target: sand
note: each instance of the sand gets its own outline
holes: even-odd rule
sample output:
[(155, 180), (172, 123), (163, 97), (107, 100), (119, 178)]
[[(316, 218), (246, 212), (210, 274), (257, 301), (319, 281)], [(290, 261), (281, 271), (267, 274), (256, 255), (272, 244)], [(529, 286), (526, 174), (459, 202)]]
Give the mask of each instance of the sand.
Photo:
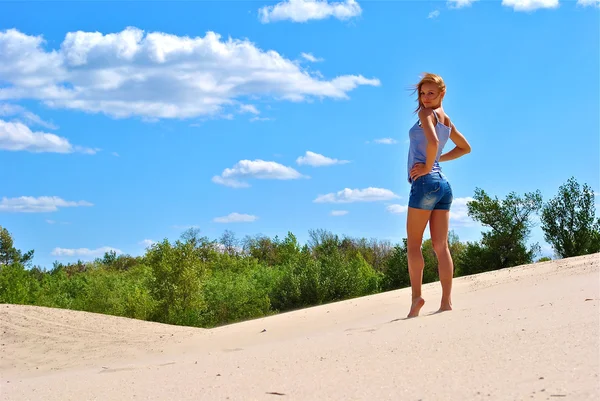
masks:
[(422, 288), (426, 303), (418, 318), (405, 320), (410, 302), (410, 288), (295, 311), (211, 329), (180, 327), (90, 313), (19, 305), (0, 305), (1, 358), (0, 363), (0, 400), (423, 400), (595, 400), (600, 400), (600, 253), (586, 256), (523, 266), (454, 279), (453, 311), (436, 314), (441, 290), (438, 283), (427, 284)]

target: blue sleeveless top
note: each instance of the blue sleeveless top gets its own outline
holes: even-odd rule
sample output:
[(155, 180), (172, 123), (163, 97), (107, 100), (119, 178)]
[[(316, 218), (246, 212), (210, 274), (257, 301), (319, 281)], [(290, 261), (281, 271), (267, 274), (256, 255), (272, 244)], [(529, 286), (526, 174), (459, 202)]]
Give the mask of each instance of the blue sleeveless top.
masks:
[[(412, 184), (410, 176), (410, 171), (415, 163), (426, 163), (426, 158), (427, 138), (421, 125), (420, 120), (419, 120), (409, 129), (409, 134), (410, 142), (408, 154), (407, 169), (408, 182)], [(438, 150), (431, 172), (437, 172), (442, 170), (439, 164), (439, 159), (446, 144), (450, 136), (451, 128), (444, 125), (438, 119), (437, 113), (433, 111), (436, 120), (435, 131), (439, 141)]]

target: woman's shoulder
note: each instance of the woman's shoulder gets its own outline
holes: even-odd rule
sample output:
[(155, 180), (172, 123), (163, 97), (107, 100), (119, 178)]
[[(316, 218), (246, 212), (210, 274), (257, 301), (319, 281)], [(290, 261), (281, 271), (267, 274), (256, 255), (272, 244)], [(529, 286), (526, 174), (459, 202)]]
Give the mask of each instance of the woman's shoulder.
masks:
[(451, 127), (451, 119), (449, 115), (444, 111), (442, 110), (438, 110), (436, 113), (438, 120), (441, 124), (447, 127)]

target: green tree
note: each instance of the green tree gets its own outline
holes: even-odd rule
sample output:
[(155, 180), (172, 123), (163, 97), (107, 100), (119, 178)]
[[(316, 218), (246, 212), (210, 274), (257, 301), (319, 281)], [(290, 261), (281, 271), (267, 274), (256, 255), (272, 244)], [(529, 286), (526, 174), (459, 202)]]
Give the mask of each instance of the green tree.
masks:
[(369, 265), (377, 272), (384, 272), (387, 261), (391, 256), (394, 249), (392, 245), (389, 241), (379, 241), (373, 238), (369, 240), (365, 238), (353, 238), (345, 236), (340, 245), (342, 252), (346, 253), (346, 254), (358, 251)]
[(274, 281), (271, 276), (276, 272), (266, 266), (254, 265), (254, 267), (237, 271), (231, 270), (220, 270), (213, 272), (203, 285), (204, 306), (199, 312), (200, 322), (203, 327), (210, 327), (264, 316), (270, 313), (270, 300), (269, 296), (270, 286)]
[(207, 271), (207, 263), (203, 260), (205, 250), (201, 243), (195, 238), (187, 238), (186, 243), (178, 240), (172, 245), (166, 240), (152, 245), (146, 254), (145, 263), (151, 268), (153, 279), (149, 285), (151, 294), (157, 303), (154, 319), (163, 323), (187, 325), (198, 325), (200, 317), (199, 313), (203, 303), (201, 289), (202, 280)]
[(24, 254), (19, 250), (14, 247), (13, 238), (9, 231), (0, 225), (0, 303), (26, 304), (34, 302), (35, 295), (39, 287), (38, 281), (34, 275), (29, 272), (26, 268), (31, 262), (35, 251), (31, 250)]
[(8, 265), (4, 265), (0, 271), (0, 303), (21, 304), (31, 304), (35, 303), (35, 296), (39, 288), (39, 283), (21, 263), (13, 263)]
[(19, 263), (28, 266), (33, 258), (34, 250), (30, 250), (24, 254), (19, 250), (14, 247), (13, 238), (9, 231), (5, 227), (0, 226), (0, 266), (5, 265), (10, 265), (14, 263)]
[(388, 291), (410, 286), (410, 278), (408, 270), (407, 251), (407, 243), (405, 238), (402, 244), (395, 245), (391, 255), (388, 260), (384, 271), (384, 275), (382, 284), (383, 290)]
[(293, 233), (289, 232), (284, 240), (277, 243), (276, 246), (277, 255), (276, 259), (276, 263), (280, 265), (287, 263), (293, 263), (297, 261), (300, 257), (300, 246), (295, 235)]
[(243, 242), (243, 249), (245, 254), (247, 254), (265, 264), (271, 266), (275, 265), (277, 261), (277, 236), (273, 242), (268, 236), (259, 235), (253, 236), (255, 237), (246, 236)]
[(274, 287), (270, 296), (273, 309), (279, 311), (285, 311), (311, 305), (316, 305), (320, 303), (322, 293), (320, 285), (320, 265), (312, 256), (308, 247), (305, 245), (296, 258), (290, 259), (276, 269), (281, 273), (277, 281), (277, 285)]
[(563, 258), (600, 252), (600, 218), (595, 220), (595, 206), (593, 190), (585, 183), (582, 188), (573, 176), (567, 182), (559, 187), (558, 194), (543, 206), (541, 220), (545, 240), (552, 245), (556, 254)]
[(437, 256), (434, 251), (433, 244), (431, 238), (425, 239), (422, 244), (422, 252), (424, 261), (423, 280), (423, 284), (437, 281), (439, 279), (438, 272), (438, 265)]
[(107, 266), (110, 266), (114, 264), (117, 258), (117, 254), (115, 250), (110, 250), (106, 252), (105, 253), (103, 258), (100, 262)]
[(453, 260), (454, 270), (454, 275), (455, 277), (459, 276), (462, 268), (465, 250), (466, 250), (466, 243), (461, 242), (457, 234), (452, 230), (449, 232), (448, 239), (450, 252)]
[(222, 251), (229, 255), (234, 256), (239, 253), (239, 242), (235, 235), (235, 233), (229, 230), (225, 230), (219, 240), (219, 243), (222, 248)]
[(539, 191), (527, 193), (522, 197), (513, 192), (509, 193), (505, 199), (492, 198), (481, 189), (476, 187), (474, 200), (467, 203), (469, 216), (492, 230), (482, 233), (482, 242), (467, 243), (461, 266), (461, 274), (469, 274), (500, 269), (519, 265), (532, 263), (535, 256), (540, 250), (539, 244), (534, 244), (528, 249), (526, 242), (529, 236), (534, 223), (531, 220), (532, 215), (540, 210), (542, 206), (542, 198)]

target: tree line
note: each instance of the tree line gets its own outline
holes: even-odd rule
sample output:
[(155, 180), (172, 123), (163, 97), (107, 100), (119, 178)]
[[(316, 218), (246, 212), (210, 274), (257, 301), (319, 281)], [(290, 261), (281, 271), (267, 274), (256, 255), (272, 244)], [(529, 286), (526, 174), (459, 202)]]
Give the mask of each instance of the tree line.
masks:
[[(238, 240), (233, 232), (227, 231), (216, 241), (201, 235), (198, 229), (189, 229), (173, 242), (166, 239), (150, 246), (142, 256), (119, 255), (111, 251), (91, 262), (55, 263), (50, 270), (32, 264), (34, 251), (23, 252), (15, 248), (10, 232), (0, 225), (0, 303), (27, 304), (93, 312), (179, 325), (211, 327), (410, 286), (408, 271), (406, 239), (397, 244), (381, 240), (340, 236), (324, 229), (310, 230), (307, 244), (301, 245), (291, 231), (283, 238), (258, 235)], [(493, 198), (480, 188), (476, 188), (473, 200), (467, 204), (468, 215), (486, 229), (478, 241), (461, 242), (454, 232), (449, 233), (449, 247), (454, 260), (456, 277), (533, 263), (540, 252), (540, 244), (526, 245), (537, 215), (546, 240), (553, 247), (556, 257), (562, 258), (600, 252), (600, 220), (595, 217), (594, 193), (586, 183), (581, 187), (573, 177), (560, 187), (556, 196), (544, 204), (539, 191), (518, 195), (512, 191), (503, 199)], [(437, 262), (431, 239), (426, 239), (422, 246), (425, 262), (424, 283), (438, 281)]]

